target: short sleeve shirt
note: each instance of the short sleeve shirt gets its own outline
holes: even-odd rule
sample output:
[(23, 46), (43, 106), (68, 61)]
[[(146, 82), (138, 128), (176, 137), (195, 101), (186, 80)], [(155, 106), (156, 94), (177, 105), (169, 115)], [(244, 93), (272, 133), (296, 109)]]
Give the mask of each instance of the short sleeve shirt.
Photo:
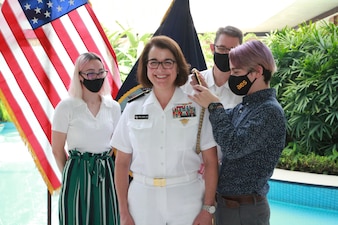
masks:
[(101, 97), (102, 100), (98, 114), (94, 117), (83, 100), (78, 98), (68, 98), (60, 102), (55, 109), (52, 126), (52, 130), (68, 134), (66, 141), (69, 150), (75, 149), (81, 152), (101, 153), (105, 151), (109, 151), (111, 149), (110, 140), (121, 114), (120, 105), (110, 97)]
[[(164, 110), (161, 107), (153, 92), (128, 104), (124, 110), (121, 118), (111, 141), (111, 145), (117, 149), (123, 152), (132, 154), (131, 171), (151, 177), (174, 177), (183, 175), (198, 171), (200, 167), (200, 158), (196, 151), (196, 144), (199, 120), (201, 109), (199, 105), (191, 101), (188, 97), (180, 88), (176, 88), (174, 95)], [(216, 145), (212, 134), (212, 130), (207, 109), (205, 112), (201, 134), (201, 151), (206, 150)]]

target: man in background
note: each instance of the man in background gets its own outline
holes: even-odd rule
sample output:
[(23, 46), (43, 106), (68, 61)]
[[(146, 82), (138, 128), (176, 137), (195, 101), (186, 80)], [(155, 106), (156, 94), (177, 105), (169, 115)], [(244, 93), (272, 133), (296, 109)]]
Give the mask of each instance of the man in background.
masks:
[[(227, 26), (225, 27), (221, 27), (217, 30), (214, 42), (210, 44), (210, 49), (213, 54), (214, 65), (209, 69), (200, 72), (202, 82), (205, 83), (209, 90), (219, 98), (224, 108), (232, 108), (242, 101), (242, 96), (235, 95), (230, 89), (228, 84), (228, 80), (230, 76), (229, 55), (229, 51), (233, 48), (243, 43), (243, 34), (241, 30), (235, 27), (231, 26)], [(193, 93), (193, 89), (191, 84), (196, 84), (196, 80), (192, 80), (191, 75), (189, 81), (182, 87), (185, 92), (189, 94)], [(221, 151), (219, 146), (217, 146), (217, 152), (219, 161), (221, 161), (222, 155)]]

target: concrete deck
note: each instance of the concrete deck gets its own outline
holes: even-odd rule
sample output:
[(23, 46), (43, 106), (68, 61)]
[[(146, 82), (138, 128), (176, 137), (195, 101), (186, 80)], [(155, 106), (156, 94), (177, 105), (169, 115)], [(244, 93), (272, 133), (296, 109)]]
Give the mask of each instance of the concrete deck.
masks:
[(271, 179), (292, 182), (308, 184), (312, 184), (326, 186), (338, 187), (338, 176), (330, 175), (326, 175), (310, 173), (306, 173), (297, 171), (293, 171), (278, 169), (276, 168)]

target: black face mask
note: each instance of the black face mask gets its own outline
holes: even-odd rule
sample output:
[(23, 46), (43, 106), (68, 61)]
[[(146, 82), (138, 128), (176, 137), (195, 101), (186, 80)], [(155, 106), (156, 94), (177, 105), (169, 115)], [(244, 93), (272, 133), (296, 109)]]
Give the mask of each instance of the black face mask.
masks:
[(85, 87), (90, 91), (96, 93), (100, 90), (103, 84), (105, 78), (96, 79), (92, 80), (90, 80), (83, 78), (83, 82), (82, 82)]
[(230, 71), (229, 60), (229, 54), (224, 54), (216, 53), (215, 51), (214, 56), (214, 60), (215, 64), (222, 72), (226, 72)]
[(234, 94), (242, 96), (247, 94), (252, 85), (255, 81), (256, 79), (252, 82), (249, 80), (248, 75), (250, 72), (247, 73), (247, 74), (240, 76), (230, 75), (229, 80), (228, 78), (228, 83), (231, 90)]

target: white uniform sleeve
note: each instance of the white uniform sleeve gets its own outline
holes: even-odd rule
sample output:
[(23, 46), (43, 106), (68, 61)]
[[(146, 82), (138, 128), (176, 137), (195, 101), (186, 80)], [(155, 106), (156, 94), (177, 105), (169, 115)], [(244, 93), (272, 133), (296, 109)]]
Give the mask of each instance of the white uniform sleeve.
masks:
[(217, 145), (216, 141), (214, 140), (211, 123), (210, 124), (209, 117), (209, 113), (207, 109), (205, 111), (202, 128), (201, 133), (201, 143), (200, 141), (202, 151), (208, 149)]

